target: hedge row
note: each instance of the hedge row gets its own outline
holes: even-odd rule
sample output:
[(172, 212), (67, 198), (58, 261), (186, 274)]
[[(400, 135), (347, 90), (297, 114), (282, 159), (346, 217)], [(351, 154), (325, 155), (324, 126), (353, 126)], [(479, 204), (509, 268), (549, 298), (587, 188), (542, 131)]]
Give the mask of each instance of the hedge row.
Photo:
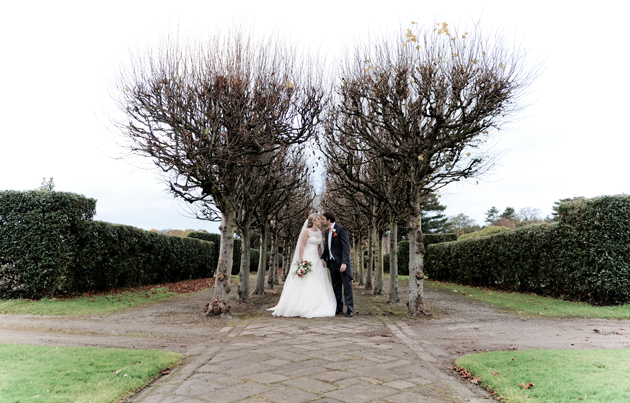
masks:
[[(213, 261), (212, 263), (214, 268), (217, 268), (220, 248), (221, 235), (219, 234), (199, 232), (192, 232), (187, 235), (187, 237), (205, 240), (213, 243), (214, 245)], [(234, 239), (234, 241), (232, 275), (236, 275), (240, 273), (241, 251), (241, 239)], [(259, 250), (257, 249), (250, 248), (250, 272), (256, 272), (258, 268), (259, 254)]]
[(28, 298), (37, 298), (51, 294), (65, 285), (69, 276), (68, 269), (76, 262), (78, 249), (79, 233), (83, 225), (95, 215), (96, 200), (72, 193), (44, 191), (0, 191), (0, 299), (23, 297)]
[(132, 227), (91, 221), (95, 211), (96, 200), (72, 193), (45, 191), (0, 191), (0, 299), (27, 298), (35, 299), (61, 292), (81, 292), (145, 284), (211, 276), (216, 266), (210, 264), (213, 260), (213, 244), (153, 233)]
[[(409, 240), (403, 240), (398, 243), (397, 259), (398, 267), (398, 275), (409, 275)], [(425, 248), (432, 244), (454, 241), (458, 239), (457, 233), (446, 233), (444, 234), (424, 234), (423, 237)], [(389, 274), (390, 268), (390, 256), (388, 252), (387, 254), (384, 254), (383, 260), (384, 272)]]
[(147, 231), (130, 226), (113, 224), (97, 221), (87, 222), (82, 232), (79, 243), (78, 263), (72, 268), (69, 284), (72, 290), (107, 290), (116, 287), (173, 282), (198, 278), (212, 277), (216, 268), (214, 254), (214, 245), (210, 242), (176, 236), (171, 236)]
[(560, 220), (557, 224), (545, 224), (523, 228), (486, 237), (428, 246), (425, 258), (426, 273), (431, 279), (524, 292), (528, 292), (608, 305), (630, 303), (630, 195), (597, 197), (593, 199), (569, 201), (559, 206)]

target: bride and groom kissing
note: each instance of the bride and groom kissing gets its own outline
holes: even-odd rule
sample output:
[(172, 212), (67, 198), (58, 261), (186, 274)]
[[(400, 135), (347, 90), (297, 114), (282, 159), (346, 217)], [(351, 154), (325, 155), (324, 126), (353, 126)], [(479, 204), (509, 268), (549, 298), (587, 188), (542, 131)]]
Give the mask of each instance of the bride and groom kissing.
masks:
[[(344, 301), (346, 306), (346, 316), (351, 318), (354, 314), (352, 284), (352, 273), (350, 261), (350, 246), (347, 228), (335, 222), (335, 215), (331, 212), (327, 212), (322, 215), (315, 213), (309, 215), (302, 228), (280, 299), (275, 307), (269, 309), (274, 316), (314, 318), (312, 317), (332, 317), (339, 314), (343, 314), (343, 307)], [(310, 267), (305, 274), (297, 273), (303, 267)], [(325, 226), (323, 233), (319, 227)], [(330, 272), (330, 281), (326, 269)]]

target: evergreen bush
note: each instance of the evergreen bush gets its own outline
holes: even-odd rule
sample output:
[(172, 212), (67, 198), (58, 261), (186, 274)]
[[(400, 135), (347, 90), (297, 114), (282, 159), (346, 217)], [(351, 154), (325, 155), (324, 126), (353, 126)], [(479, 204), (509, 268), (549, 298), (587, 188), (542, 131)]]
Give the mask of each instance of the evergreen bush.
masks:
[(213, 243), (197, 239), (161, 234), (147, 231), (130, 226), (113, 224), (97, 221), (88, 222), (80, 239), (78, 259), (72, 282), (74, 290), (106, 290), (138, 285), (166, 283), (213, 276), (216, 265), (211, 265), (214, 260), (214, 247)]
[[(188, 237), (206, 240), (214, 243), (214, 252), (215, 259), (213, 263), (215, 268), (217, 267), (220, 247), (221, 234), (193, 232), (187, 235)], [(241, 240), (238, 238), (234, 239), (233, 258), (233, 264), (231, 274), (236, 275), (240, 273), (241, 251)], [(258, 267), (259, 253), (257, 249), (250, 248), (250, 272), (256, 272)]]
[(91, 221), (95, 213), (96, 200), (72, 193), (39, 190), (22, 192), (16, 191), (0, 191), (0, 299), (23, 298), (36, 299), (61, 293), (107, 290), (111, 288), (176, 281), (212, 276), (216, 265), (210, 265), (213, 258), (213, 244), (198, 240), (162, 235), (127, 226)]
[(560, 219), (558, 223), (536, 225), (477, 239), (470, 239), (429, 246), (425, 258), (426, 273), (431, 279), (524, 292), (529, 292), (598, 304), (613, 305), (630, 303), (630, 196), (620, 195), (568, 201), (559, 206)]
[(493, 235), (502, 232), (511, 231), (511, 229), (507, 227), (501, 226), (492, 225), (483, 228), (481, 230), (461, 235), (457, 240), (462, 240), (474, 238), (479, 238), (485, 236)]
[[(398, 275), (409, 275), (409, 240), (403, 240), (398, 243), (397, 257), (398, 269)], [(456, 241), (458, 238), (456, 233), (445, 233), (443, 234), (424, 234), (423, 237), (425, 248), (432, 244), (445, 242)], [(385, 253), (383, 259), (384, 272), (389, 274), (390, 268), (390, 257), (389, 253)]]
[(52, 295), (58, 291), (63, 291), (67, 286), (76, 262), (80, 232), (83, 225), (95, 215), (96, 200), (78, 194), (43, 190), (34, 191), (0, 191), (0, 299), (21, 298), (39, 298)]

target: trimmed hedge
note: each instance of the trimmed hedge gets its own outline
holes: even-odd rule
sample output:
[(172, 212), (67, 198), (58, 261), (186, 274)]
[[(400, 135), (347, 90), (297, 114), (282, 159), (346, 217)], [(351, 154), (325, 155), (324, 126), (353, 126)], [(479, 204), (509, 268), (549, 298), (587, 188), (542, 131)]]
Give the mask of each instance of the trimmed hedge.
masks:
[[(218, 263), (221, 236), (220, 234), (199, 232), (193, 232), (188, 234), (188, 237), (210, 241), (214, 243), (214, 255), (213, 266), (216, 270)], [(236, 275), (240, 273), (241, 251), (241, 239), (234, 239), (233, 260), (232, 275)], [(257, 272), (259, 256), (259, 250), (257, 249), (250, 248), (250, 272)]]
[(212, 277), (216, 268), (212, 263), (215, 259), (213, 243), (195, 239), (161, 234), (147, 231), (130, 226), (113, 224), (97, 221), (90, 221), (85, 227), (80, 237), (78, 261), (72, 277), (72, 290), (107, 290), (117, 287), (174, 282), (198, 278)]
[(496, 226), (492, 225), (484, 228), (478, 231), (473, 232), (461, 235), (458, 240), (462, 240), (474, 238), (479, 238), (485, 236), (493, 235), (502, 232), (511, 231), (511, 229), (507, 227), (501, 226)]
[[(409, 275), (409, 240), (404, 240), (399, 242), (398, 243), (397, 259), (398, 267), (398, 275)], [(423, 240), (426, 248), (428, 245), (445, 242), (456, 241), (458, 238), (456, 233), (446, 233), (444, 234), (423, 234)], [(390, 257), (389, 253), (385, 253), (383, 258), (384, 272), (389, 274), (390, 266)]]
[(558, 223), (536, 225), (477, 239), (470, 239), (430, 246), (425, 257), (426, 274), (432, 279), (523, 292), (529, 292), (606, 305), (625, 304), (630, 302), (630, 196), (622, 195), (570, 201), (559, 205), (560, 219)]
[(95, 215), (96, 200), (72, 193), (45, 191), (0, 191), (0, 299), (21, 298), (39, 298), (52, 295), (57, 291), (65, 288), (71, 276), (71, 271), (76, 262), (80, 230), (83, 225)]
[(0, 299), (23, 298), (37, 299), (57, 293), (82, 292), (145, 284), (175, 281), (212, 276), (216, 266), (210, 264), (213, 259), (213, 244), (202, 241), (158, 234), (127, 226), (91, 221), (95, 212), (96, 200), (72, 193), (45, 191), (0, 191)]

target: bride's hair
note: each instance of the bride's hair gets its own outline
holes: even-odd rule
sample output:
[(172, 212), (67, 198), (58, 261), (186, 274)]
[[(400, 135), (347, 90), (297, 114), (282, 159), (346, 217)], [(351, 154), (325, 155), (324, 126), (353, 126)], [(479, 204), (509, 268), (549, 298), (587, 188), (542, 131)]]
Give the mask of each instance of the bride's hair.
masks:
[(310, 228), (314, 226), (313, 221), (319, 217), (319, 214), (315, 213), (313, 213), (308, 216), (308, 222), (307, 227)]

